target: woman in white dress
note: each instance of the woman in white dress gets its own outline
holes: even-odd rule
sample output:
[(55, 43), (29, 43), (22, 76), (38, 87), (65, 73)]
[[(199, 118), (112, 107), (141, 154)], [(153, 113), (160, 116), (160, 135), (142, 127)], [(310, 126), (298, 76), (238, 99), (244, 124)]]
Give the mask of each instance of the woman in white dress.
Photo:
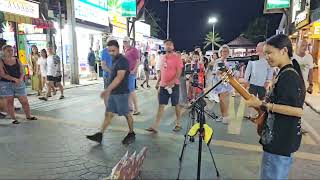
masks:
[[(214, 69), (215, 62), (218, 58), (218, 54), (216, 53), (214, 53), (211, 58), (211, 61), (210, 61), (206, 70), (206, 75), (208, 84), (207, 85), (207, 89), (205, 90), (208, 90), (213, 87), (216, 83), (216, 81), (214, 77), (215, 74)], [(212, 101), (219, 102), (219, 98), (217, 93), (216, 95), (212, 90), (208, 95), (209, 100)]]
[(40, 76), (42, 81), (42, 86), (44, 86), (40, 89), (44, 89), (45, 84), (46, 86), (47, 72), (47, 51), (44, 49), (42, 49), (41, 52), (40, 57), (37, 62), (38, 68), (39, 69), (41, 70), (39, 72), (38, 70), (39, 76)]

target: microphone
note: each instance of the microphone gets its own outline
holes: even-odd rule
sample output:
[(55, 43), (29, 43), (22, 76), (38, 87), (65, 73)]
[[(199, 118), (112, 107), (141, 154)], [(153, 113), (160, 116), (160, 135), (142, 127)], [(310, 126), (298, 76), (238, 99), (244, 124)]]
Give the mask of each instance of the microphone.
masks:
[(257, 55), (251, 55), (253, 56), (238, 57), (227, 58), (227, 61), (233, 61), (244, 62), (251, 61), (255, 61), (259, 60), (259, 56)]

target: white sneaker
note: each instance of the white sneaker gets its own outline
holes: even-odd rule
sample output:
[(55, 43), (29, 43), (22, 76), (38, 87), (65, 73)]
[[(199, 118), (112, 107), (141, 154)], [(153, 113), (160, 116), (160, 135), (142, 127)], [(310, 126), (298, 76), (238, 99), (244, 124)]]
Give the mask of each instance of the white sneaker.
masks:
[(223, 117), (218, 117), (218, 118), (214, 120), (217, 122), (221, 122), (223, 119)]
[(229, 123), (229, 119), (227, 117), (223, 117), (222, 123), (224, 124), (228, 124)]

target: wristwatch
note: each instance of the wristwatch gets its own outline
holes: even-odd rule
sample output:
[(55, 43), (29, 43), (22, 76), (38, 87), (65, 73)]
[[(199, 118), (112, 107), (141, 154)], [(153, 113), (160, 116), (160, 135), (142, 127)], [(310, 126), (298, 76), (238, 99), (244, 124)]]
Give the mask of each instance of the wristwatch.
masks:
[(267, 106), (267, 102), (263, 101), (260, 107), (261, 110), (263, 111), (267, 111), (268, 110)]

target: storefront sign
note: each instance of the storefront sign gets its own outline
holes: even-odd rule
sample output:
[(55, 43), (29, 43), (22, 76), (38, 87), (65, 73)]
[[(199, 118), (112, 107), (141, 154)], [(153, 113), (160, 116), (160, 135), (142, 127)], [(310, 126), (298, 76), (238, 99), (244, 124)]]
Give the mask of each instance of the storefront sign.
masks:
[(26, 36), (26, 40), (29, 41), (47, 41), (47, 39), (46, 34), (27, 34)]
[(266, 0), (266, 9), (269, 10), (274, 9), (278, 9), (289, 8), (290, 6), (290, 0)]
[(39, 18), (39, 4), (23, 0), (0, 0), (0, 11), (2, 11), (20, 15), (29, 17), (38, 18)]
[(297, 12), (300, 11), (301, 11), (301, 5), (302, 1), (301, 3), (302, 0), (293, 0), (293, 1), (292, 5), (293, 3), (292, 11), (292, 19), (291, 23), (294, 23), (296, 19)]
[(136, 30), (135, 28), (136, 33), (139, 33), (145, 36), (146, 36), (150, 37), (151, 35), (151, 29), (150, 25), (139, 21), (137, 21), (135, 22), (135, 26)]
[(301, 28), (309, 24), (310, 22), (310, 0), (304, 0), (304, 7), (301, 7), (302, 12), (298, 13), (295, 19), (295, 25), (297, 29)]
[(78, 19), (94, 23), (106, 26), (109, 26), (108, 13), (107, 8), (106, 10), (105, 4), (97, 3), (91, 3), (96, 1), (82, 0), (74, 0), (75, 10), (75, 17)]
[(311, 33), (312, 32), (311, 38), (316, 39), (320, 39), (320, 22), (317, 22), (313, 23), (313, 25), (311, 29)]

